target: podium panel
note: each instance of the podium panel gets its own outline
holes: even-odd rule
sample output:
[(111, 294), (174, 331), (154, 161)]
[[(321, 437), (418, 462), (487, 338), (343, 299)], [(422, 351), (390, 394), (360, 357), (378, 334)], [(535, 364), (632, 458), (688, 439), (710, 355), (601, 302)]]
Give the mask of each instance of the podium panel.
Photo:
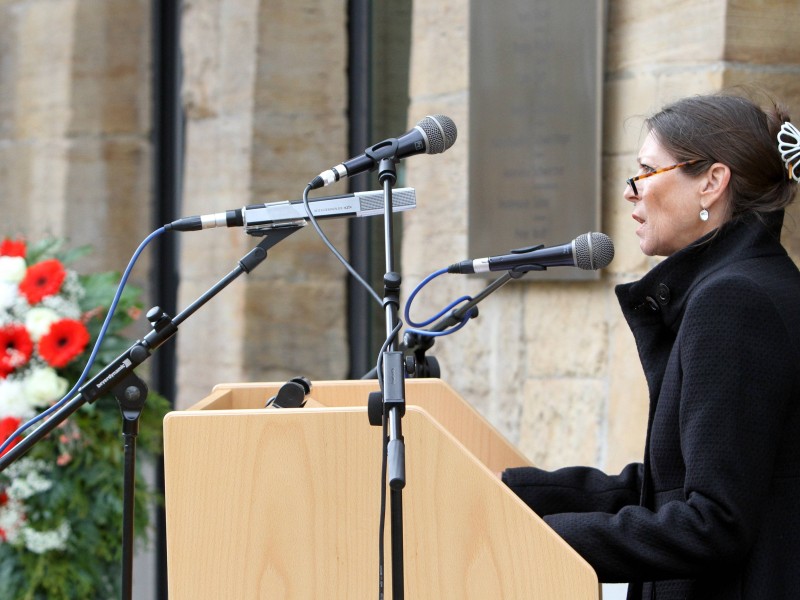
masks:
[[(260, 409), (282, 384), (218, 385), (212, 394), (189, 410), (170, 413), (164, 423), (169, 594), (171, 599), (351, 599), (377, 596), (381, 471), (381, 427), (370, 427), (365, 409), (368, 392), (377, 388), (374, 382), (315, 382), (305, 409)], [(406, 385), (407, 407), (402, 426), (406, 449), (406, 486), (403, 492), (404, 585), (406, 597), (416, 599), (597, 599), (601, 593), (592, 568), (493, 475), (503, 467), (527, 464), (524, 458), (447, 385), (437, 380), (409, 380)], [(391, 597), (391, 530), (387, 509), (385, 540), (385, 595)]]

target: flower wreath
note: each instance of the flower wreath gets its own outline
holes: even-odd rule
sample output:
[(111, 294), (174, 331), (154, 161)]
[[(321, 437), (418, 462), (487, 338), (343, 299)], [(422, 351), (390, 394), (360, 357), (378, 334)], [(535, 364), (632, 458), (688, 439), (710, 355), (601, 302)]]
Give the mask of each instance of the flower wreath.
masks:
[[(0, 474), (0, 598), (105, 598), (119, 596), (122, 551), (121, 544), (123, 451), (120, 433), (121, 420), (115, 398), (102, 398), (76, 412)], [(78, 380), (113, 299), (120, 276), (114, 273), (80, 275), (67, 265), (89, 251), (88, 246), (65, 252), (59, 240), (47, 240), (33, 246), (20, 239), (0, 240), (0, 444), (22, 424), (62, 398)], [(140, 315), (139, 290), (128, 288), (123, 294), (97, 356), (93, 374), (110, 362), (130, 345), (121, 331)], [(161, 453), (161, 420), (169, 407), (164, 399), (151, 392), (142, 415), (138, 447), (148, 456)], [(148, 505), (156, 496), (143, 481), (136, 481), (136, 535), (146, 537)]]

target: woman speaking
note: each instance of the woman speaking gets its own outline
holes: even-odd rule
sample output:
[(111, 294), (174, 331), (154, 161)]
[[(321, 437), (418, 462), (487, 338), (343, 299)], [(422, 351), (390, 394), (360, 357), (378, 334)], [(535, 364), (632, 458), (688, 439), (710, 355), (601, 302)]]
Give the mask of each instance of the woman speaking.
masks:
[(572, 467), (550, 472), (530, 467), (507, 469), (502, 480), (593, 566), (602, 582), (629, 582), (628, 599), (687, 600), (782, 600), (800, 595), (800, 274), (779, 241), (786, 207), (792, 202), (800, 172), (800, 133), (773, 102), (766, 110), (742, 96), (721, 94), (686, 98), (673, 103), (645, 121), (648, 134), (638, 155), (638, 173), (626, 181), (624, 199), (628, 202), (642, 253), (667, 257), (639, 281), (618, 286), (615, 293), (634, 337), (649, 389), (650, 408), (643, 462), (629, 465), (618, 475), (608, 475), (589, 467)]

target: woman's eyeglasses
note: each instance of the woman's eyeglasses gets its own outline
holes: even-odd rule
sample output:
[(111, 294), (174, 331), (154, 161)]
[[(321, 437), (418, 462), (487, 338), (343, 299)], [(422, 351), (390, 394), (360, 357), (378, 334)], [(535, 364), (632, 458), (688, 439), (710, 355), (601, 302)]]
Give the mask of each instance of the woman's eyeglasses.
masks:
[(638, 191), (635, 182), (649, 177), (675, 169), (695, 164), (700, 162), (700, 158), (682, 162), (670, 166), (664, 167), (639, 175), (626, 179), (626, 184), (630, 186), (634, 195), (638, 197)]

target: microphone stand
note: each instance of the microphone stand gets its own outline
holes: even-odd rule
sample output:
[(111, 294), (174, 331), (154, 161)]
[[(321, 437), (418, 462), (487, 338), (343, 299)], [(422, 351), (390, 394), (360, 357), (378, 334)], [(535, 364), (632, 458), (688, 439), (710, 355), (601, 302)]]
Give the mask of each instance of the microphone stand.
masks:
[(124, 453), (123, 519), (122, 534), (123, 556), (122, 570), (122, 600), (132, 599), (134, 534), (135, 456), (140, 414), (145, 404), (148, 391), (145, 383), (134, 373), (134, 369), (150, 357), (152, 353), (177, 333), (178, 326), (202, 306), (243, 273), (249, 273), (267, 258), (267, 250), (302, 227), (294, 226), (270, 231), (262, 241), (238, 262), (238, 266), (175, 317), (171, 318), (157, 306), (150, 309), (146, 315), (153, 328), (143, 339), (136, 342), (78, 390), (78, 394), (56, 411), (43, 423), (0, 458), (0, 473), (25, 453), (33, 446), (87, 402), (92, 403), (111, 390), (118, 401), (123, 421)]
[(402, 491), (405, 485), (405, 452), (401, 420), (405, 412), (405, 392), (404, 387), (405, 369), (402, 351), (398, 351), (397, 336), (401, 275), (394, 270), (394, 247), (392, 199), (392, 189), (397, 179), (394, 155), (380, 157), (378, 170), (379, 182), (383, 185), (385, 201), (384, 229), (385, 241), (384, 309), (386, 315), (387, 349), (382, 352), (382, 390), (383, 420), (387, 431), (386, 455), (390, 492), (391, 544), (392, 566), (392, 591), (394, 600), (402, 600), (404, 593), (403, 537)]

